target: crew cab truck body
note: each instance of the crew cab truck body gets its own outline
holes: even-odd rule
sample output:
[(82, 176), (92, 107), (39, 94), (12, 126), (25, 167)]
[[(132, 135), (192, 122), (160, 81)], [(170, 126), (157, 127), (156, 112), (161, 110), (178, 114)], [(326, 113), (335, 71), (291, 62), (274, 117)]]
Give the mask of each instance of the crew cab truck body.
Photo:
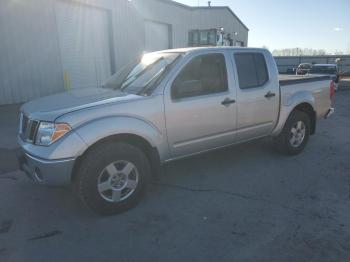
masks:
[(100, 214), (113, 214), (128, 209), (137, 203), (145, 190), (148, 178), (158, 172), (161, 165), (169, 161), (262, 137), (273, 136), (280, 151), (289, 154), (296, 154), (302, 151), (310, 135), (315, 132), (317, 119), (327, 117), (332, 114), (331, 101), (334, 85), (328, 77), (290, 76), (279, 79), (277, 67), (271, 54), (264, 49), (238, 48), (227, 47), (223, 48), (196, 48), (167, 50), (146, 54), (140, 60), (125, 67), (109, 79), (102, 88), (77, 90), (38, 99), (23, 105), (21, 111), (20, 131), (18, 137), (22, 152), (19, 157), (21, 169), (37, 183), (47, 185), (63, 185), (74, 184), (78, 194), (86, 205)]

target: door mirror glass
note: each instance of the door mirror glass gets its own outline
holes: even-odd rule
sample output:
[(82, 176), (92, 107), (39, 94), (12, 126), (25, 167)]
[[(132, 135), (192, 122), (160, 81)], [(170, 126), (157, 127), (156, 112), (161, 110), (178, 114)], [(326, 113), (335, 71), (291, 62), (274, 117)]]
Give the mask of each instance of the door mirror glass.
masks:
[(175, 83), (173, 91), (174, 91), (174, 94), (173, 94), (176, 98), (180, 98), (196, 96), (202, 93), (202, 85), (200, 80), (186, 80), (188, 81), (178, 82), (180, 83)]

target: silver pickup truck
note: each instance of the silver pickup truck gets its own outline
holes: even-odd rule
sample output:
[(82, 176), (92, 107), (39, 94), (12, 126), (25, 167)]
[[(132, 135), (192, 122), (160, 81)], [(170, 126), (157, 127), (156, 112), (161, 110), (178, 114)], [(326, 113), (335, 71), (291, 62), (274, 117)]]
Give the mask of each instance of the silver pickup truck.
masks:
[(226, 48), (196, 48), (167, 50), (145, 54), (139, 60), (127, 65), (109, 79), (101, 88), (76, 90), (38, 99), (25, 104), (21, 108), (18, 140), (21, 147), (19, 159), (21, 169), (33, 180), (40, 184), (51, 185), (66, 185), (73, 184), (76, 191), (84, 203), (93, 210), (101, 214), (114, 214), (130, 208), (140, 200), (151, 177), (161, 172), (161, 167), (164, 163), (203, 152), (263, 137), (272, 136), (279, 150), (287, 154), (298, 154), (303, 150), (310, 136), (316, 132), (316, 119), (329, 117), (335, 110), (331, 107), (335, 84), (327, 77), (309, 76), (287, 76), (280, 79), (274, 59), (266, 49), (238, 48)]

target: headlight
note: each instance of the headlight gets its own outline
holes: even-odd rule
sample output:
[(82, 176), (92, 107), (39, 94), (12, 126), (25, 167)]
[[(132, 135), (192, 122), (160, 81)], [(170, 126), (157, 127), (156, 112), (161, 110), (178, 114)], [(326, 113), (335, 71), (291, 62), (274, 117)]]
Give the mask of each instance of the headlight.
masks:
[(37, 133), (36, 138), (36, 144), (40, 145), (47, 146), (53, 143), (59, 139), (71, 130), (71, 128), (68, 124), (64, 123), (41, 122), (40, 122)]

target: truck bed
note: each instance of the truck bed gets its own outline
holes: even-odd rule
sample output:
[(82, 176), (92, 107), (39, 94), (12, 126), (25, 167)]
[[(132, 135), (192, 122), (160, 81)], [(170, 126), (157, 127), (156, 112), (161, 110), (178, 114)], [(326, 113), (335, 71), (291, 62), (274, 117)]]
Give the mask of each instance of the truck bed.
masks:
[(284, 86), (289, 85), (302, 83), (319, 81), (323, 80), (327, 80), (331, 78), (328, 76), (307, 75), (279, 75), (279, 82), (280, 86)]

